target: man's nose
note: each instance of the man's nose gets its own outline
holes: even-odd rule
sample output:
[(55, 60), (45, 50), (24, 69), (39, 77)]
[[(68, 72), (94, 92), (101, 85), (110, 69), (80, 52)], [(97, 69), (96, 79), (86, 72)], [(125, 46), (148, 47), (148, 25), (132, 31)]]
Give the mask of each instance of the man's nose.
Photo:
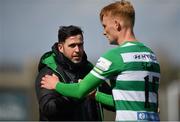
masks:
[(78, 52), (80, 51), (80, 48), (77, 44), (75, 47), (75, 51)]

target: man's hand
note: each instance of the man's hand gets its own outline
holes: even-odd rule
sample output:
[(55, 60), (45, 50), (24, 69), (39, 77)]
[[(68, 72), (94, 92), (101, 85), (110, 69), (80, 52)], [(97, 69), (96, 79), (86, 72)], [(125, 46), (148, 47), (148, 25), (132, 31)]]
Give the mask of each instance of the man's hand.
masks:
[(52, 90), (56, 88), (56, 84), (59, 82), (59, 78), (55, 75), (53, 74), (51, 75), (46, 75), (43, 77), (42, 78), (41, 83), (41, 87), (44, 88)]

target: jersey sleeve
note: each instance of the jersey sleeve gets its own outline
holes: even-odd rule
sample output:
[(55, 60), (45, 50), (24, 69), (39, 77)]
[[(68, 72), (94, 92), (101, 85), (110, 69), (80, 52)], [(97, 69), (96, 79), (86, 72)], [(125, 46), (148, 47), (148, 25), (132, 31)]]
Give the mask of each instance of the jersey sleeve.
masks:
[(96, 101), (97, 101), (103, 104), (108, 105), (112, 107), (114, 107), (114, 103), (113, 96), (111, 95), (100, 92), (96, 92), (96, 96), (95, 97)]
[(100, 79), (105, 81), (109, 81), (109, 80), (113, 79), (113, 77), (119, 73), (121, 68), (123, 65), (121, 64), (122, 60), (122, 59), (119, 53), (116, 52), (116, 50), (112, 50), (106, 53), (98, 59), (98, 60), (95, 66), (91, 72), (94, 76)]
[(92, 91), (104, 81), (100, 80), (90, 73), (82, 80), (80, 81), (82, 82), (77, 83), (67, 84), (59, 82), (57, 83), (56, 87), (56, 91), (65, 96), (67, 96), (77, 98), (82, 98)]

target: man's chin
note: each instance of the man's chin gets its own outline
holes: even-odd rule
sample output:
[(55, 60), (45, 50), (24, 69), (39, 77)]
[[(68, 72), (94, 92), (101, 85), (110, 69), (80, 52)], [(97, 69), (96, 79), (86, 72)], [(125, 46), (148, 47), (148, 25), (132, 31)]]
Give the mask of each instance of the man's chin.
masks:
[(80, 60), (73, 60), (72, 62), (76, 64), (80, 63), (82, 61)]
[(108, 42), (112, 45), (117, 45), (117, 42), (113, 40), (113, 41)]

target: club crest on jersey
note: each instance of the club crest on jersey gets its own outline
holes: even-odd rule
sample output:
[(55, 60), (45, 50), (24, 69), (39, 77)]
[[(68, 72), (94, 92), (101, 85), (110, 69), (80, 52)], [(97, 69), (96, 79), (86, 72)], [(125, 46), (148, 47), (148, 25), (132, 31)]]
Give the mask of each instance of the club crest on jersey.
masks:
[(156, 113), (140, 112), (137, 112), (137, 119), (140, 120), (144, 120), (155, 121), (159, 121), (160, 120), (158, 114)]
[(112, 63), (112, 62), (102, 57), (101, 56), (98, 60), (98, 61), (96, 65), (97, 68), (103, 71), (107, 71), (111, 65)]

